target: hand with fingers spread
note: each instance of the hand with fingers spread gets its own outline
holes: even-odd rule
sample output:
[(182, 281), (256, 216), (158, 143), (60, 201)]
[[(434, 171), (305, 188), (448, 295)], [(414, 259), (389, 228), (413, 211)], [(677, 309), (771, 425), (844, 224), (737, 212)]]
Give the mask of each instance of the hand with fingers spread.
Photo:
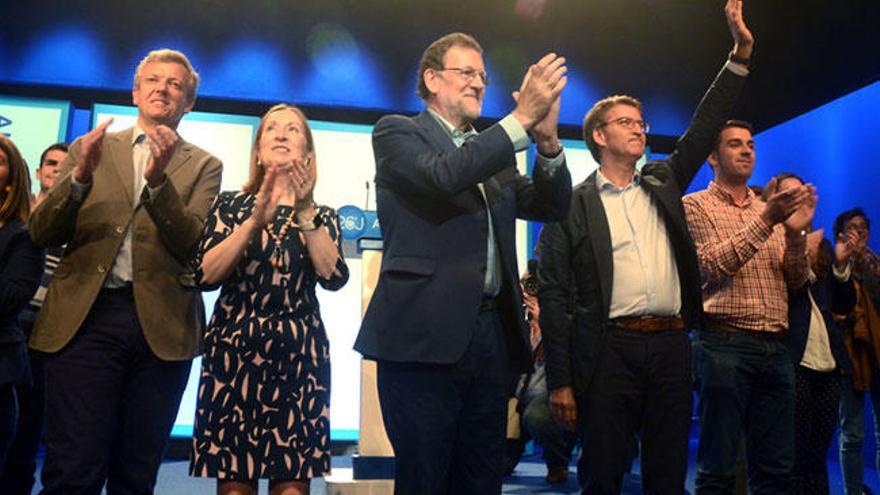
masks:
[(743, 0), (728, 0), (725, 6), (725, 14), (730, 31), (735, 43), (733, 52), (736, 56), (746, 60), (750, 59), (752, 53), (755, 40), (753, 35), (745, 23), (742, 12)]
[[(558, 56), (554, 53), (549, 53), (533, 65), (529, 69), (523, 80), (520, 90), (513, 95), (517, 104), (512, 114), (528, 132), (547, 132), (555, 129), (558, 118), (558, 107), (559, 95), (567, 83), (565, 58)], [(551, 120), (538, 126), (537, 131), (533, 128), (549, 116)]]
[(99, 125), (81, 138), (80, 153), (77, 157), (77, 160), (72, 173), (76, 181), (83, 184), (91, 182), (92, 175), (100, 160), (102, 151), (103, 142), (107, 129), (112, 124), (113, 120), (112, 118)]
[(165, 170), (171, 159), (175, 151), (179, 138), (176, 132), (170, 128), (164, 125), (158, 125), (151, 129), (145, 130), (148, 138), (148, 142), (150, 149), (150, 157), (147, 162), (144, 172), (144, 177), (149, 187), (154, 188), (162, 184), (165, 180)]

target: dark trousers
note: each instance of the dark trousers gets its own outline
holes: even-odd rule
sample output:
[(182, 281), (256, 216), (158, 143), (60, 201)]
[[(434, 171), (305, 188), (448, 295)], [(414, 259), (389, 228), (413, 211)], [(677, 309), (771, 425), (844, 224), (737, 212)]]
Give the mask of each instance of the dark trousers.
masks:
[(826, 495), (830, 492), (827, 468), (827, 452), (837, 425), (841, 386), (841, 376), (837, 371), (825, 372), (818, 372), (802, 366), (796, 366), (795, 371), (796, 384), (795, 405), (795, 464), (792, 483), (789, 492), (793, 495)]
[(458, 362), (448, 365), (379, 361), (377, 369), (378, 392), (386, 430), (395, 452), (395, 495), (430, 495), (434, 494), (479, 495), (500, 494), (503, 464), (510, 373), (503, 331), (498, 314), (495, 310), (481, 312), (468, 349)]
[(794, 367), (788, 350), (782, 340), (743, 332), (732, 332), (717, 330), (702, 330), (694, 347), (699, 392), (700, 440), (697, 456), (698, 470), (696, 482), (697, 494), (732, 494), (734, 489), (737, 452), (741, 437), (745, 434), (750, 492), (758, 495), (788, 493), (794, 461)]
[(0, 469), (4, 465), (8, 452), (15, 434), (17, 407), (15, 388), (12, 383), (0, 385)]
[(642, 480), (644, 493), (683, 495), (687, 468), (689, 430), (693, 408), (691, 350), (687, 331), (673, 330), (647, 333), (623, 328), (609, 327), (595, 374), (586, 393), (578, 399), (578, 421), (583, 453), (579, 461), (578, 473), (585, 494), (620, 494), (623, 476), (631, 464), (635, 434), (640, 438)]
[(46, 362), (46, 460), (42, 471), (43, 495), (100, 494), (106, 481), (107, 494), (151, 494), (162, 457), (188, 376), (191, 361), (162, 361), (154, 355), (145, 341), (130, 289), (102, 290), (76, 336), (59, 352), (49, 355)]
[(36, 459), (42, 437), (45, 411), (45, 391), (44, 368), (45, 354), (34, 350), (28, 350), (33, 382), (33, 386), (17, 385), (16, 390), (19, 406), (19, 413), (15, 436), (0, 478), (0, 486), (6, 494), (13, 495), (31, 495), (35, 481)]

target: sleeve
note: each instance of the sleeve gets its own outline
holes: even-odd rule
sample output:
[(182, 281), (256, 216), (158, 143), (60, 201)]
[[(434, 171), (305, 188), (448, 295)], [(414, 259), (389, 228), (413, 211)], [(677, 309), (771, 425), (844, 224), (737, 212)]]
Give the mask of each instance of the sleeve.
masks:
[(539, 238), (537, 250), (539, 254), (537, 274), (539, 307), (539, 320), (542, 331), (542, 341), (544, 348), (548, 390), (573, 385), (573, 369), (571, 355), (571, 344), (574, 318), (571, 313), (571, 301), (573, 301), (574, 287), (572, 277), (573, 272), (569, 239), (561, 223), (546, 223), (543, 228)]
[(30, 236), (36, 244), (45, 247), (60, 247), (72, 240), (75, 232), (78, 213), (90, 190), (90, 186), (82, 185), (77, 188), (73, 185), (72, 172), (80, 151), (80, 140), (78, 139), (71, 145), (68, 155), (60, 165), (55, 184), (50, 190), (45, 198), (31, 214), (28, 228)]
[[(823, 239), (820, 245), (820, 249), (824, 251), (829, 260), (829, 267), (827, 275), (831, 291), (831, 310), (833, 314), (845, 315), (850, 313), (854, 307), (856, 302), (856, 296), (852, 279), (848, 273), (846, 277), (842, 279), (837, 275), (837, 269), (834, 262), (834, 250), (831, 243), (828, 239)], [(849, 266), (847, 266), (847, 272), (849, 271)]]
[(681, 136), (672, 154), (668, 157), (667, 161), (674, 171), (679, 188), (682, 192), (686, 190), (711, 151), (721, 128), (732, 112), (746, 78), (732, 69), (730, 64), (725, 64), (712, 83), (696, 109), (686, 132)]
[(557, 158), (562, 157), (561, 165), (553, 165), (550, 160), (537, 156), (531, 177), (523, 176), (514, 170), (517, 182), (516, 194), (517, 202), (517, 217), (534, 221), (563, 221), (568, 213), (571, 201), (572, 187), (570, 174), (564, 158), (563, 152)]
[(205, 220), (203, 235), (198, 243), (194, 261), (196, 282), (201, 289), (206, 291), (218, 289), (222, 284), (222, 281), (212, 285), (204, 284), (203, 277), (202, 264), (205, 254), (211, 249), (219, 244), (230, 235), (236, 227), (236, 213), (233, 208), (234, 192), (224, 192), (216, 198)]
[(407, 195), (417, 195), (439, 198), (452, 196), (483, 181), (515, 163), (513, 143), (504, 128), (497, 123), (456, 149), (453, 145), (447, 150), (440, 151), (428, 142), (430, 136), (414, 119), (396, 115), (383, 117), (375, 126), (372, 139), (376, 165), (376, 185)]
[(716, 284), (733, 276), (756, 254), (761, 247), (770, 237), (773, 232), (772, 228), (768, 226), (759, 218), (747, 224), (732, 236), (722, 239), (709, 216), (701, 204), (690, 197), (684, 197), (683, 203), (690, 231), (693, 237), (699, 260), (701, 272), (705, 280)]
[[(42, 274), (44, 261), (44, 251), (32, 242), (26, 230), (22, 227), (21, 232), (15, 234), (2, 254), (5, 259), (4, 267), (0, 273), (0, 307), (5, 314), (17, 314), (25, 307), (38, 288)], [(14, 228), (10, 226), (6, 228)]]
[(349, 271), (343, 255), (341, 229), (337, 213), (332, 208), (322, 207), (319, 213), (321, 215), (323, 224), (327, 229), (331, 238), (337, 246), (338, 255), (334, 272), (328, 280), (318, 276), (318, 281), (322, 288), (332, 291), (338, 290), (344, 286), (348, 280), (349, 276)]
[(195, 182), (189, 200), (185, 203), (177, 191), (171, 178), (167, 178), (168, 183), (157, 191), (156, 196), (152, 197), (146, 188), (142, 191), (141, 202), (155, 222), (161, 240), (170, 253), (184, 264), (192, 258), (204, 228), (204, 220), (219, 190), (222, 170), (222, 163), (216, 158), (209, 155), (203, 158), (207, 161), (201, 168), (199, 177)]
[(795, 237), (786, 237), (785, 242), (785, 248), (783, 256), (783, 273), (786, 284), (789, 289), (795, 289), (803, 287), (807, 283), (809, 276), (808, 263), (806, 253), (806, 239), (805, 235), (799, 235)]

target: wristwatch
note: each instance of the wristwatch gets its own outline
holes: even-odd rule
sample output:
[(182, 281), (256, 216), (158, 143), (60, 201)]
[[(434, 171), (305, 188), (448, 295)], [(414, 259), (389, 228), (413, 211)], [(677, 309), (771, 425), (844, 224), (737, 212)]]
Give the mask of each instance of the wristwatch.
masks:
[(320, 215), (316, 213), (310, 220), (304, 222), (300, 222), (296, 224), (297, 228), (302, 232), (306, 232), (315, 230), (322, 225), (323, 221)]

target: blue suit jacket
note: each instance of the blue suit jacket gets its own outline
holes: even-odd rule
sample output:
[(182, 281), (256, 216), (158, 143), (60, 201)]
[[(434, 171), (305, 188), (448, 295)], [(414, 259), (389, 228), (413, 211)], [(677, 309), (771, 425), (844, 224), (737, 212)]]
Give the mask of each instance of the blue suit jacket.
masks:
[(518, 368), (526, 368), (531, 359), (518, 279), (515, 246), (515, 217), (541, 221), (560, 220), (566, 215), (571, 196), (571, 180), (566, 166), (559, 167), (552, 175), (536, 164), (532, 179), (516, 172), (514, 144), (498, 123), (457, 148), (439, 122), (426, 111), (414, 117), (394, 115), (381, 118), (373, 130), (373, 146), (376, 162), (377, 209), (384, 240), (384, 255), (379, 279), (354, 347), (369, 358), (401, 362), (454, 363), (463, 355), (477, 321), (485, 274), (488, 225), (485, 202), (476, 184), (483, 182), (491, 211), (502, 271), (502, 289), (498, 302), (511, 359)]

